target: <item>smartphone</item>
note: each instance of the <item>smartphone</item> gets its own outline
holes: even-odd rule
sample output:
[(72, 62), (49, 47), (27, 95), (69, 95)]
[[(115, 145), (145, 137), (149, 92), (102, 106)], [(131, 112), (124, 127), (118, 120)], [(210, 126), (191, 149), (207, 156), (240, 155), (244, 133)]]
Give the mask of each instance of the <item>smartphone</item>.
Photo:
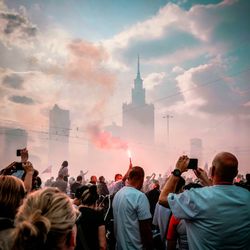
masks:
[(14, 166), (15, 170), (24, 170), (22, 162), (16, 162)]
[(21, 156), (21, 149), (17, 149), (16, 154), (16, 156)]
[(25, 173), (25, 171), (23, 167), (21, 162), (16, 162), (14, 166), (13, 165), (13, 169), (11, 175), (16, 177), (20, 179), (22, 179)]
[(198, 167), (198, 159), (192, 158), (190, 158), (189, 163), (187, 167), (189, 169), (197, 169)]

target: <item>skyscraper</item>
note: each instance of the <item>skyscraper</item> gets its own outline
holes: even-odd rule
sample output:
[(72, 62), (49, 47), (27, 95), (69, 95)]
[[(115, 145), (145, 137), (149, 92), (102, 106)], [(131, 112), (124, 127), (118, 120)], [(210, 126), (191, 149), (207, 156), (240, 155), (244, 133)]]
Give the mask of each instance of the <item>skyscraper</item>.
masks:
[(134, 81), (134, 85), (131, 92), (132, 96), (132, 100), (130, 104), (124, 103), (123, 106), (123, 126), (124, 134), (125, 138), (132, 142), (137, 143), (142, 143), (150, 145), (154, 144), (154, 105), (146, 103), (145, 93), (145, 89), (143, 86), (143, 81), (140, 74), (140, 61), (138, 55), (137, 71), (137, 75)]
[(1, 127), (0, 130), (0, 140), (1, 146), (0, 151), (1, 163), (1, 167), (4, 167), (10, 163), (16, 160), (18, 160), (16, 157), (16, 151), (17, 149), (21, 149), (27, 147), (28, 135), (26, 131), (24, 129), (14, 128)]
[(51, 111), (50, 109), (49, 120), (49, 164), (52, 164), (51, 165), (59, 168), (63, 160), (68, 160), (69, 154), (69, 145), (70, 123), (70, 114), (69, 110), (64, 110), (60, 108), (56, 103)]

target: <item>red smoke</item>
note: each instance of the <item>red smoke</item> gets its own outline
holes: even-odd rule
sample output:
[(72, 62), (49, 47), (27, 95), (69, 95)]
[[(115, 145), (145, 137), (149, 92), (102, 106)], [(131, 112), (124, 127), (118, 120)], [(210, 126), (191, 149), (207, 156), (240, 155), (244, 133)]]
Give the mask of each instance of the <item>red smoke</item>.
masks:
[(124, 141), (123, 141), (118, 137), (113, 136), (110, 132), (101, 130), (99, 124), (90, 124), (92, 125), (88, 125), (87, 129), (90, 139), (94, 145), (98, 148), (105, 149), (122, 149), (127, 150), (128, 148), (128, 144)]
[(92, 85), (101, 86), (109, 89), (113, 88), (115, 82), (115, 78), (113, 74), (103, 67), (102, 64), (106, 62), (108, 58), (107, 52), (101, 47), (87, 42), (82, 40), (75, 40), (68, 44), (68, 48), (70, 53), (69, 58), (69, 62), (66, 67), (66, 75), (69, 80), (77, 81), (81, 83), (84, 83), (90, 86)]

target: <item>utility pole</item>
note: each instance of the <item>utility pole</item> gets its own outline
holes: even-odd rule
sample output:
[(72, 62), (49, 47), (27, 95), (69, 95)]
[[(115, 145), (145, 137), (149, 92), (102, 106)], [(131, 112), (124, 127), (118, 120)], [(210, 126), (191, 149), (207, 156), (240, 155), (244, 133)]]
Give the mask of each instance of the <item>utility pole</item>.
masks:
[(169, 126), (169, 122), (170, 118), (173, 118), (173, 116), (168, 114), (166, 115), (165, 115), (162, 117), (167, 119), (167, 146), (169, 149), (170, 141)]

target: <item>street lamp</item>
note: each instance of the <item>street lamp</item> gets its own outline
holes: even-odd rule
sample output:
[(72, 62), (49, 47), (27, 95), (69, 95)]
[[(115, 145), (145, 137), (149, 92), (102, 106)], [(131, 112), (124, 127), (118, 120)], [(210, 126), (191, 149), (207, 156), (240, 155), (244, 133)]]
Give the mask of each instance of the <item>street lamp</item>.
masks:
[(173, 118), (173, 116), (168, 114), (166, 115), (165, 115), (162, 117), (167, 119), (167, 146), (169, 147), (170, 142), (169, 127), (169, 122), (170, 118)]

